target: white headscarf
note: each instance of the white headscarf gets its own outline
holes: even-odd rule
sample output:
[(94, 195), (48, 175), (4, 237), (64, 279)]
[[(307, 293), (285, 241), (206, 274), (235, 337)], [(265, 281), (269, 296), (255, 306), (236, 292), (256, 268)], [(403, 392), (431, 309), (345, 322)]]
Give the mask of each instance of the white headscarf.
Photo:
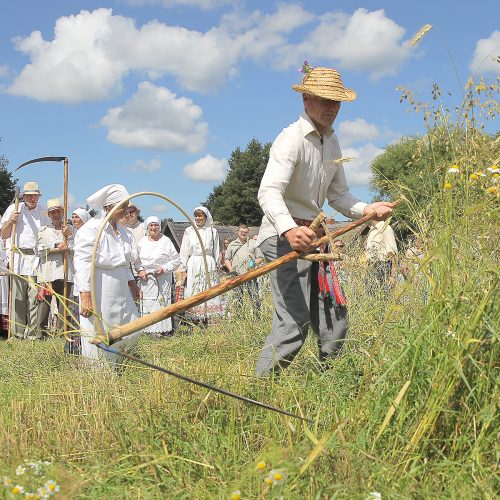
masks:
[(206, 220), (204, 228), (205, 227), (212, 226), (213, 222), (213, 220), (212, 216), (210, 212), (206, 207), (202, 206), (199, 206), (194, 209), (193, 214), (197, 211), (199, 211), (203, 212), (206, 216)]
[(158, 216), (149, 216), (144, 222), (144, 228), (147, 235), (147, 231), (149, 224), (153, 223), (157, 223), (161, 228), (161, 222)]
[(84, 223), (86, 223), (91, 217), (88, 211), (82, 208), (76, 208), (72, 213), (77, 215), (82, 221)]
[(92, 208), (99, 210), (104, 208), (105, 206), (114, 205), (122, 201), (130, 195), (124, 186), (120, 184), (112, 184), (105, 186), (93, 194), (86, 200), (88, 205)]

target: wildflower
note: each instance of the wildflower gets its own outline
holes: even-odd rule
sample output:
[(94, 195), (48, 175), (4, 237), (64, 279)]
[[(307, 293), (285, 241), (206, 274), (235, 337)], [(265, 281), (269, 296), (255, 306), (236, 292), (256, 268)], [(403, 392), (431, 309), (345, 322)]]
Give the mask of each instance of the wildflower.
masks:
[(28, 500), (41, 500), (41, 496), (37, 493), (33, 493), (27, 492), (25, 494), (25, 499)]
[(263, 461), (259, 461), (256, 466), (257, 470), (262, 471), (267, 467), (267, 464)]
[(452, 174), (459, 173), (459, 166), (457, 165), (453, 165), (448, 169), (448, 173), (454, 173)]
[(270, 477), (266, 477), (264, 481), (267, 485), (272, 485), (273, 483), (273, 479)]
[(381, 494), (379, 492), (375, 491), (374, 492), (370, 492), (369, 495), (366, 500), (381, 500), (382, 498)]
[(471, 181), (475, 181), (479, 179), (479, 177), (477, 173), (471, 173), (469, 178)]
[(297, 70), (305, 75), (312, 71), (315, 68), (309, 64), (307, 60), (305, 60), (303, 64), (299, 69)]
[(497, 188), (494, 186), (489, 186), (486, 190), (487, 193), (490, 194), (495, 194)]
[(285, 475), (282, 471), (274, 469), (270, 471), (269, 478), (270, 479), (272, 480), (272, 484), (276, 485), (278, 484), (282, 484), (285, 480)]
[(11, 485), (12, 484), (12, 480), (10, 478), (6, 477), (4, 477), (3, 480), (3, 486), (5, 486), (6, 487)]
[(241, 494), (240, 490), (235, 490), (237, 491), (232, 492), (231, 497), (232, 500), (240, 500), (241, 498)]
[(37, 489), (37, 493), (39, 496), (39, 498), (44, 500), (48, 499), (51, 494), (45, 487), (42, 487)]
[(499, 166), (495, 164), (496, 165), (492, 165), (492, 167), (487, 168), (488, 171), (492, 173), (498, 173), (500, 170)]
[(26, 468), (22, 465), (18, 465), (15, 471), (15, 472), (17, 476), (23, 475), (26, 471)]
[(487, 174), (483, 174), (485, 173), (481, 171), (478, 171), (476, 172), (479, 177), (485, 177), (486, 175)]
[(443, 187), (446, 192), (446, 190), (450, 190), (454, 187), (453, 186), (450, 182), (445, 182)]
[(499, 182), (500, 176), (500, 174), (496, 173), (492, 175), (492, 182), (495, 183)]
[(25, 491), (24, 490), (23, 486), (19, 485), (17, 485), (12, 488), (12, 494), (15, 495), (21, 494)]
[(56, 482), (52, 480), (48, 480), (45, 485), (44, 487), (51, 495), (60, 491), (60, 487)]

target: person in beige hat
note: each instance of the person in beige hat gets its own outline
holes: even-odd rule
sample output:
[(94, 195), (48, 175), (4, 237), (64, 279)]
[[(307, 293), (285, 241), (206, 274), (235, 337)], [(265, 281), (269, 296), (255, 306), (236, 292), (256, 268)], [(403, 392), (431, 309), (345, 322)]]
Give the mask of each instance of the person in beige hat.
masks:
[(7, 241), (7, 253), (11, 248), (11, 234), (15, 223), (16, 231), (14, 261), (12, 284), (12, 302), (9, 309), (9, 321), (14, 323), (12, 329), (14, 338), (21, 339), (27, 338), (32, 339), (36, 338), (37, 302), (37, 293), (36, 278), (39, 261), (37, 249), (37, 241), (38, 233), (41, 227), (50, 223), (50, 219), (43, 213), (38, 203), (41, 195), (38, 183), (34, 182), (27, 182), (22, 191), (23, 203), (19, 205), (19, 211), (15, 210), (15, 204), (9, 206), (1, 219), (0, 236)]
[[(261, 182), (258, 198), (264, 213), (257, 243), (267, 260), (271, 261), (293, 250), (301, 252), (312, 250), (311, 244), (316, 238), (315, 232), (308, 227), (321, 210), (325, 202), (349, 218), (358, 218), (375, 210), (378, 219), (385, 219), (392, 211), (392, 204), (387, 202), (364, 203), (353, 196), (348, 188), (342, 163), (338, 161), (342, 156), (339, 144), (332, 127), (343, 103), (356, 99), (356, 92), (344, 86), (340, 73), (334, 69), (323, 67), (312, 68), (306, 61), (302, 69), (304, 74), (302, 83), (292, 86), (293, 90), (301, 94), (304, 111), (296, 121), (282, 131), (272, 145), (268, 164)], [(346, 301), (334, 270), (309, 261), (299, 260), (281, 266), (271, 273), (271, 289), (275, 307), (271, 333), (267, 338), (256, 367), (257, 376), (265, 376), (277, 372), (291, 362), (302, 347), (311, 326), (318, 339), (320, 363), (339, 352), (347, 336), (348, 324)], [(330, 286), (320, 288), (319, 278), (327, 279)]]
[[(69, 299), (74, 276), (72, 260), (70, 253), (73, 246), (73, 230), (63, 220), (64, 211), (62, 202), (58, 197), (47, 201), (48, 214), (51, 221), (50, 225), (42, 226), (38, 234), (37, 250), (40, 260), (38, 271), (37, 280), (40, 286), (37, 322), (37, 337), (41, 339), (47, 335), (49, 328), (48, 321), (52, 296), (55, 297), (59, 308), (61, 307), (64, 290), (64, 255), (68, 256), (67, 283), (67, 299)], [(58, 330), (61, 331), (63, 327), (61, 319), (58, 323)]]

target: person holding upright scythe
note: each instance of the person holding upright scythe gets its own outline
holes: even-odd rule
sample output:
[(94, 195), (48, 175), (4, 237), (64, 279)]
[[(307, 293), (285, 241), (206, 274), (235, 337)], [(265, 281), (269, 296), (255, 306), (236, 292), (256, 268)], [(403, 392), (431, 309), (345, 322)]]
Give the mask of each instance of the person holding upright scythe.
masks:
[(1, 220), (0, 236), (7, 241), (7, 250), (13, 253), (13, 262), (11, 288), (11, 300), (9, 313), (10, 330), (16, 339), (36, 339), (37, 311), (37, 294), (36, 277), (39, 260), (36, 249), (38, 233), (41, 227), (50, 224), (50, 220), (41, 210), (38, 204), (41, 194), (38, 184), (34, 182), (26, 182), (22, 194), (24, 201), (16, 211), (16, 204), (9, 205)]
[[(348, 188), (342, 163), (337, 161), (342, 157), (339, 144), (332, 128), (342, 103), (356, 99), (356, 92), (345, 87), (338, 72), (334, 69), (310, 66), (306, 61), (301, 69), (304, 74), (302, 84), (293, 86), (293, 90), (302, 94), (304, 110), (299, 119), (281, 132), (272, 145), (268, 164), (260, 185), (258, 199), (264, 213), (257, 243), (267, 260), (272, 261), (292, 251), (305, 252), (313, 250), (313, 244), (318, 235), (308, 227), (319, 213), (325, 201), (336, 210), (348, 217), (357, 219), (374, 212), (376, 220), (383, 220), (391, 214), (395, 204), (388, 202), (363, 203), (352, 195)], [(322, 363), (340, 351), (347, 337), (348, 321), (346, 302), (332, 264), (297, 260), (285, 264), (271, 272), (271, 290), (275, 307), (271, 333), (267, 338), (256, 367), (257, 376), (266, 376), (279, 371), (293, 360), (303, 345), (310, 325), (318, 338), (319, 358)]]

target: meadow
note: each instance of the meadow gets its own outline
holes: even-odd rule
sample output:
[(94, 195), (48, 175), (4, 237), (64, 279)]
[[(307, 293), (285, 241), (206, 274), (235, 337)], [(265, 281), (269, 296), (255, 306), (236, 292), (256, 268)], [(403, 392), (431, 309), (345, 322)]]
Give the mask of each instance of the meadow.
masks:
[(0, 494), (7, 499), (19, 495), (36, 499), (35, 490), (52, 479), (56, 498), (243, 498), (360, 498), (496, 498), (498, 493), (498, 240), (498, 178), (499, 138), (484, 138), (476, 124), (466, 124), (466, 141), (459, 141), (445, 122), (429, 129), (426, 140), (431, 145), (439, 140), (453, 151), (455, 171), (449, 163), (429, 162), (427, 175), (434, 190), (430, 202), (420, 203), (419, 194), (404, 186), (408, 209), (413, 215), (413, 229), (424, 241), (424, 258), (405, 281), (400, 281), (387, 295), (367, 296), (358, 247), (354, 243), (345, 248), (352, 265), (345, 285), (350, 307), (350, 335), (344, 350), (324, 371), (318, 362), (315, 340), (311, 335), (297, 359), (279, 378), (261, 379), (252, 375), (256, 359), (270, 327), (272, 303), (266, 296), (262, 317), (255, 316), (250, 303), (218, 324), (160, 341), (143, 337), (139, 345), (139, 357), (156, 364), (307, 417), (311, 424), (239, 402), (129, 362), (121, 373), (90, 369), (80, 358), (62, 355), (63, 340), (0, 342), (0, 477), (5, 481)]

